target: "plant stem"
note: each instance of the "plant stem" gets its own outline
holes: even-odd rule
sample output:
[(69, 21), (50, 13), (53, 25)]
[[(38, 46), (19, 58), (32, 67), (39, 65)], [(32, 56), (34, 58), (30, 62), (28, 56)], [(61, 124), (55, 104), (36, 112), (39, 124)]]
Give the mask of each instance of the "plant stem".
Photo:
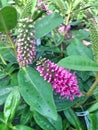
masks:
[(97, 78), (94, 83), (92, 85), (89, 90), (86, 94), (87, 96), (91, 96), (92, 95), (95, 88), (98, 83), (98, 82)]
[(68, 15), (66, 20), (64, 21), (66, 21), (65, 23), (66, 27), (69, 23), (70, 18), (72, 10), (72, 3), (70, 3), (70, 6)]
[(5, 66), (6, 65), (7, 65), (6, 61), (4, 59), (1, 55), (0, 53), (0, 58)]
[(14, 48), (16, 48), (11, 38), (8, 33), (7, 31), (6, 33), (7, 39), (8, 39), (15, 53), (16, 54), (17, 54), (16, 49)]

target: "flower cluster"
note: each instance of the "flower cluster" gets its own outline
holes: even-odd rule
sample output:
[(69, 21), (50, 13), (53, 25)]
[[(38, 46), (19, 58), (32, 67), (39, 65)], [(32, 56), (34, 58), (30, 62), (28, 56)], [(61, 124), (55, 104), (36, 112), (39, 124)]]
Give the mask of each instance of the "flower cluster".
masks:
[(36, 41), (34, 32), (33, 21), (29, 16), (28, 18), (24, 18), (19, 20), (19, 27), (18, 34), (17, 45), (18, 43), (17, 48), (17, 52), (18, 52), (17, 56), (17, 60), (19, 63), (20, 67), (24, 66), (28, 66), (27, 65), (32, 63), (32, 61), (35, 57), (36, 53), (36, 49), (35, 47)]
[[(49, 16), (52, 12), (51, 9), (50, 11), (48, 7), (42, 0), (38, 0), (37, 6), (42, 10), (46, 11), (46, 12)], [(47, 2), (49, 0), (46, 0), (46, 4)]]
[(65, 26), (63, 25), (59, 27), (58, 31), (63, 34), (68, 33), (70, 31), (71, 27), (70, 25)]
[(61, 97), (68, 98), (66, 99), (70, 98), (68, 99), (73, 100), (75, 95), (79, 97), (81, 96), (81, 93), (80, 93), (77, 79), (75, 75), (75, 73), (71, 73), (69, 70), (59, 66), (58, 65), (54, 63), (49, 60), (43, 59), (41, 59), (37, 65), (37, 72), (38, 70), (40, 72), (40, 76), (43, 76), (46, 81), (50, 82), (53, 88), (56, 92), (57, 93), (59, 93)]

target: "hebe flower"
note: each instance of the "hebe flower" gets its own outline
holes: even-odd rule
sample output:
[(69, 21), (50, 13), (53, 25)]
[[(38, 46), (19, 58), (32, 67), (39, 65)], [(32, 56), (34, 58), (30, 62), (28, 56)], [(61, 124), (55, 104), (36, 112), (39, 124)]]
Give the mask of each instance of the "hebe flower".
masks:
[(36, 53), (36, 46), (35, 48), (36, 41), (34, 32), (33, 21), (29, 16), (28, 18), (26, 18), (20, 19), (19, 23), (19, 27), (18, 34), (19, 32), (17, 42), (18, 43), (17, 50), (18, 54), (17, 56), (17, 60), (19, 63), (20, 67), (24, 66), (28, 66), (27, 65), (32, 63), (32, 61), (35, 57)]
[(47, 5), (48, 0), (45, 1), (45, 2), (41, 0), (38, 0), (37, 5), (40, 9), (46, 11), (47, 14), (49, 15), (53, 13), (51, 10), (50, 11)]
[(81, 93), (80, 93), (77, 79), (75, 73), (71, 73), (69, 70), (59, 66), (58, 65), (54, 63), (49, 60), (43, 59), (41, 59), (37, 65), (37, 71), (41, 72), (40, 73), (40, 76), (43, 76), (46, 81), (50, 82), (53, 88), (56, 92), (57, 93), (59, 93), (61, 97), (68, 98), (66, 99), (70, 98), (68, 99), (73, 100), (75, 95), (79, 97), (81, 96)]

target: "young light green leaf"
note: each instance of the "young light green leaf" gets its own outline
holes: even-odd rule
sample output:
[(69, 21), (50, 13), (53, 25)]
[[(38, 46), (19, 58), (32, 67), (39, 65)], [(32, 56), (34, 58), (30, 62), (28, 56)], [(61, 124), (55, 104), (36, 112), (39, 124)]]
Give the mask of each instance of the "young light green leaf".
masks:
[(6, 32), (6, 33), (11, 29), (15, 27), (17, 23), (17, 13), (15, 8), (11, 6), (7, 6), (3, 8), (0, 10), (0, 32)]
[(58, 116), (57, 120), (53, 120), (49, 118), (45, 118), (45, 117), (36, 112), (34, 112), (34, 118), (37, 124), (44, 130), (62, 130), (62, 121), (60, 116), (58, 114)]
[(17, 108), (20, 102), (20, 95), (19, 91), (17, 87), (14, 87), (10, 94), (8, 96), (5, 103), (4, 108), (4, 114), (5, 122), (11, 122), (13, 119)]
[(35, 24), (36, 35), (38, 39), (39, 38), (40, 38), (44, 36), (54, 29), (63, 22), (63, 18), (58, 14), (57, 13), (53, 13), (53, 14), (47, 16), (43, 18)]
[(1, 0), (2, 7), (6, 6), (7, 4), (7, 0)]
[(74, 111), (70, 108), (66, 110), (65, 109), (64, 114), (69, 122), (78, 130), (82, 130), (80, 122)]
[(38, 112), (44, 116), (51, 118), (55, 120), (57, 119), (57, 115), (56, 108), (54, 103), (53, 96), (52, 88), (49, 83), (48, 83), (40, 76), (38, 72), (34, 70), (30, 67), (25, 68), (25, 67), (21, 69), (18, 75), (18, 80), (20, 88), (20, 90), (21, 94), (26, 102), (26, 103), (30, 105), (31, 110), (37, 111)]
[(34, 130), (34, 129), (24, 125), (17, 125), (16, 127), (15, 125), (15, 130)]
[(58, 65), (63, 67), (66, 68), (74, 70), (87, 71), (98, 71), (98, 64), (92, 60), (87, 57), (82, 56), (72, 55), (73, 56), (69, 56), (60, 60), (58, 63)]
[(89, 129), (87, 130), (97, 130), (98, 128), (98, 111), (94, 112), (96, 113), (88, 114), (87, 116), (90, 122), (89, 127)]
[(6, 124), (0, 123), (0, 130), (9, 130), (8, 126)]
[(88, 109), (89, 112), (92, 112), (98, 110), (98, 102), (97, 102), (94, 104), (89, 108)]

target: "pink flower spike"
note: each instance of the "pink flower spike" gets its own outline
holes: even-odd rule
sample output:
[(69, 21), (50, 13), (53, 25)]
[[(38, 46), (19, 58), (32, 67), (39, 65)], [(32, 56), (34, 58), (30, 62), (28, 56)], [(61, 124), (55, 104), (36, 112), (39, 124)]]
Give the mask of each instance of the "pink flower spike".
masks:
[(72, 101), (75, 97), (76, 96), (80, 97), (81, 95), (82, 97), (81, 91), (80, 93), (78, 83), (75, 73), (72, 73), (68, 70), (64, 68), (57, 65), (49, 60), (45, 60), (43, 63), (43, 60), (41, 60), (39, 65), (37, 67), (37, 71), (41, 72), (39, 73), (41, 74), (39, 75), (44, 77), (44, 80), (46, 80), (51, 83), (52, 87), (55, 91), (55, 92), (60, 94), (60, 96), (68, 99), (68, 98)]

